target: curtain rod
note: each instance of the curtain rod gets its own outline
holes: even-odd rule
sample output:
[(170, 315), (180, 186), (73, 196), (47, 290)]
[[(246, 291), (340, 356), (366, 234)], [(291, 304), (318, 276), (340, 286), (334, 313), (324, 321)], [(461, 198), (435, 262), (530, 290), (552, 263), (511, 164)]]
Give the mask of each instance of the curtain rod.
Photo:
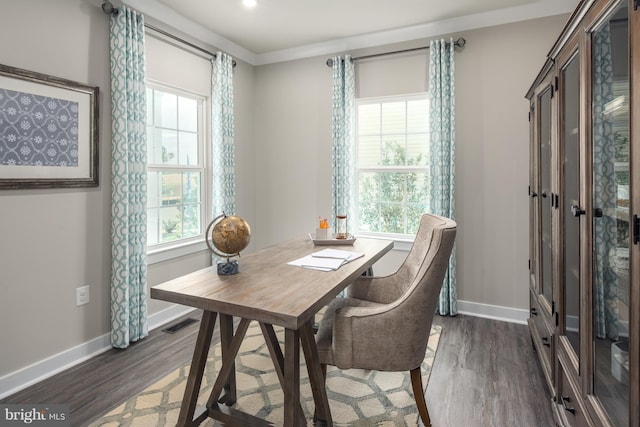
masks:
[[(144, 26), (147, 28), (152, 30), (194, 49), (211, 56), (215, 59), (217, 58), (217, 54), (210, 51), (192, 43), (177, 36), (176, 35), (145, 22)], [(101, 5), (101, 7), (104, 13), (115, 16), (119, 14), (119, 9), (113, 6), (113, 4), (107, 0), (104, 0)], [(232, 66), (235, 68), (237, 64), (235, 58), (232, 61)]]
[[(383, 56), (395, 54), (404, 53), (422, 50), (429, 49), (429, 46), (421, 46), (423, 47), (412, 48), (375, 54), (352, 58), (352, 61), (354, 61), (373, 58)], [(459, 38), (454, 42), (454, 46), (462, 50), (466, 44), (466, 40), (463, 38)], [(332, 67), (333, 65), (333, 58), (329, 58), (326, 62), (327, 66)]]

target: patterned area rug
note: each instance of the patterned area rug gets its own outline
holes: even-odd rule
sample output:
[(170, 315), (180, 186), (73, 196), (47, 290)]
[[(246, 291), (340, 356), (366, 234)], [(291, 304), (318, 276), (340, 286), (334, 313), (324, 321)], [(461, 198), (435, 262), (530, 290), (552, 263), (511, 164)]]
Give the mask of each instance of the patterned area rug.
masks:
[[(329, 366), (327, 374), (327, 390), (334, 426), (416, 426), (419, 418), (412, 391), (409, 373), (392, 373), (351, 369), (343, 371)], [(263, 418), (277, 426), (282, 425), (283, 415), (283, 394), (261, 331), (257, 322), (252, 322), (236, 359), (236, 375), (238, 398), (235, 408), (247, 413)], [(188, 363), (173, 372), (94, 422), (90, 426), (107, 426), (111, 427), (130, 426), (175, 426), (178, 416), (189, 369)], [(201, 389), (197, 413), (203, 408), (221, 365), (221, 346), (215, 345), (210, 351)], [(431, 331), (428, 347), (422, 367), (424, 388), (426, 387), (438, 344), (441, 330), (437, 325)], [(313, 425), (312, 418), (314, 403), (305, 366), (301, 366), (301, 400), (309, 425)], [(217, 426), (222, 424), (209, 418), (202, 426)], [(276, 328), (279, 340), (284, 342), (284, 334), (282, 328)], [(301, 352), (301, 362), (305, 358)]]

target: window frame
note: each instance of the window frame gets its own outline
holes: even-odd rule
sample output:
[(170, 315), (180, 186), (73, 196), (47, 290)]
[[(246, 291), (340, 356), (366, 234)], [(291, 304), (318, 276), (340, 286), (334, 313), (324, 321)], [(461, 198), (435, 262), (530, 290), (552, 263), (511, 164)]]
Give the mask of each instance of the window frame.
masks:
[[(198, 152), (199, 161), (197, 165), (176, 165), (150, 164), (148, 158), (146, 172), (178, 171), (179, 172), (192, 171), (201, 173), (200, 187), (200, 232), (196, 235), (167, 242), (151, 244), (147, 243), (147, 250), (148, 264), (153, 264), (207, 249), (204, 238), (210, 211), (210, 186), (211, 166), (209, 137), (210, 133), (209, 104), (210, 96), (187, 90), (159, 81), (151, 79), (146, 79), (146, 89), (158, 90), (162, 92), (191, 99), (196, 100), (198, 108), (197, 130)], [(146, 108), (151, 109), (151, 118), (155, 113), (153, 104), (148, 104)], [(152, 122), (151, 126), (153, 130), (157, 129)], [(148, 123), (145, 132), (149, 129)]]
[[(374, 104), (383, 104), (387, 103), (402, 102), (406, 103), (413, 100), (425, 100), (430, 103), (429, 92), (414, 93), (394, 95), (359, 98), (355, 100), (354, 135), (354, 184), (355, 204), (354, 208), (355, 218), (354, 225), (356, 229), (354, 234), (365, 237), (372, 237), (382, 239), (387, 239), (401, 243), (397, 249), (408, 250), (415, 238), (415, 234), (409, 234), (363, 231), (359, 229), (360, 219), (360, 174), (363, 172), (367, 173), (390, 172), (406, 173), (415, 172), (424, 172), (429, 177), (430, 168), (428, 158), (426, 164), (421, 166), (416, 165), (388, 166), (360, 166), (359, 159), (359, 140), (360, 136), (359, 127), (359, 108), (361, 105)], [(428, 128), (426, 134), (430, 135), (430, 129)], [(405, 128), (404, 136), (408, 135)]]

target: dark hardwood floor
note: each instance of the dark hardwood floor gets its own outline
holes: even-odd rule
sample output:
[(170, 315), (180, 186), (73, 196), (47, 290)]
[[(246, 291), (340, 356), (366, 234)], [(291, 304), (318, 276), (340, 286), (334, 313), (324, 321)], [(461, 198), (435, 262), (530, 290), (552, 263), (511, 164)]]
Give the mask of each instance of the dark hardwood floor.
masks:
[(528, 326), (468, 316), (437, 317), (433, 322), (442, 325), (443, 330), (426, 393), (426, 399), (434, 427), (463, 427), (467, 426), (498, 427), (546, 427), (555, 425), (551, 409), (551, 398), (532, 344)]
[[(426, 395), (429, 410), (434, 427), (465, 427), (469, 426), (494, 427), (540, 427), (553, 426), (550, 399), (526, 326), (461, 315), (453, 318), (436, 316), (434, 323), (441, 325), (443, 329)], [(199, 323), (194, 323), (171, 335), (156, 329), (148, 337), (124, 350), (114, 349), (4, 399), (1, 403), (41, 403), (70, 405), (71, 426), (84, 426), (191, 359)], [(199, 318), (196, 312), (188, 317)]]

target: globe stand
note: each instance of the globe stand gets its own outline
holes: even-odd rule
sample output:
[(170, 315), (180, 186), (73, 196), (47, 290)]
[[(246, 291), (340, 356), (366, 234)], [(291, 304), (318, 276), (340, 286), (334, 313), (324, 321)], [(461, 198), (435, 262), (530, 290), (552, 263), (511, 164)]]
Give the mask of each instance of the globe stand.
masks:
[(217, 275), (233, 275), (239, 273), (239, 264), (237, 260), (232, 261), (228, 260), (224, 262), (222, 261), (218, 261), (217, 266)]
[[(226, 261), (219, 260), (217, 263), (217, 274), (223, 276), (234, 275), (239, 273), (239, 263), (235, 260), (231, 260), (231, 257), (240, 256), (239, 252), (248, 245), (250, 229), (247, 223), (239, 217), (229, 217), (224, 213), (218, 216), (211, 221), (208, 226), (205, 235), (205, 241), (212, 253), (221, 258), (226, 258)], [(230, 233), (233, 237), (238, 236), (236, 222), (242, 222), (245, 226), (246, 239), (239, 244), (233, 241), (226, 241), (213, 243), (215, 234), (225, 236), (225, 240)]]

